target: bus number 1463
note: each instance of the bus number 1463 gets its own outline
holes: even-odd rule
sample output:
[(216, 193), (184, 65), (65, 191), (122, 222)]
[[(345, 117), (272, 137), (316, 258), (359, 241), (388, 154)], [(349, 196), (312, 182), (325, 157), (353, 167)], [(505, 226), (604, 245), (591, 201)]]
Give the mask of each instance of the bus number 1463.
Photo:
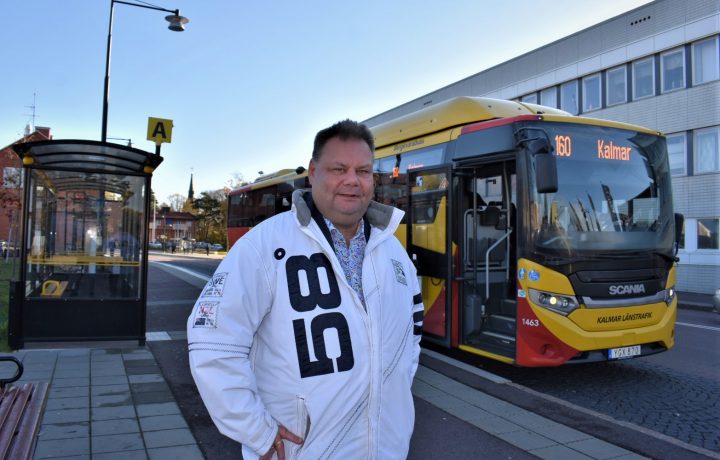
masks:
[(539, 327), (539, 320), (537, 319), (533, 319), (524, 318), (522, 319), (522, 323), (524, 326), (535, 327)]

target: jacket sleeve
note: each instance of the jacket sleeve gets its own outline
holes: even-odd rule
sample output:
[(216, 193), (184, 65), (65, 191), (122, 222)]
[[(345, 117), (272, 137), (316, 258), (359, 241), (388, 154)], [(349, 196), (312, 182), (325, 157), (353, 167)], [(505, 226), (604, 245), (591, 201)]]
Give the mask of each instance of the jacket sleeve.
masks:
[(419, 363), (420, 343), (422, 336), (424, 313), (424, 305), (422, 299), (421, 287), (420, 287), (415, 267), (410, 263), (411, 270), (410, 283), (413, 299), (413, 362), (411, 368), (412, 375), (409, 377), (413, 378), (417, 369)]
[(271, 308), (274, 289), (267, 269), (254, 245), (246, 238), (239, 240), (221, 263), (196, 302), (187, 324), (190, 369), (205, 406), (220, 432), (262, 455), (270, 449), (278, 428), (260, 398), (251, 361), (251, 351), (254, 336), (264, 318)]

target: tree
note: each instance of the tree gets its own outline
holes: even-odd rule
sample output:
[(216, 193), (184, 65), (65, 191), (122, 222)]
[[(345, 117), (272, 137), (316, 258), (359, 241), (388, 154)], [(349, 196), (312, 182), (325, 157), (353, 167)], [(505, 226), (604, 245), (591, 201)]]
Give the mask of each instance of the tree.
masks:
[(176, 193), (167, 197), (169, 202), (169, 205), (172, 211), (177, 212), (181, 212), (184, 206), (186, 201), (186, 197), (178, 193)]
[(224, 190), (219, 190), (202, 192), (199, 197), (194, 200), (192, 206), (195, 211), (197, 225), (196, 236), (198, 240), (222, 244), (226, 242), (226, 227), (225, 223), (226, 209), (227, 208)]

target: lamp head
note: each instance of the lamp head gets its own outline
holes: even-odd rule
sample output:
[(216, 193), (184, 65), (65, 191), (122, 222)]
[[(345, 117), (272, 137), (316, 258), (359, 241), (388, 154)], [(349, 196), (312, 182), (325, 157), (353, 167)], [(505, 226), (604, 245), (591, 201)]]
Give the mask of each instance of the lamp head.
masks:
[(177, 32), (181, 32), (185, 30), (184, 25), (188, 23), (189, 21), (187, 18), (176, 13), (176, 14), (166, 16), (165, 18), (169, 23), (168, 29)]

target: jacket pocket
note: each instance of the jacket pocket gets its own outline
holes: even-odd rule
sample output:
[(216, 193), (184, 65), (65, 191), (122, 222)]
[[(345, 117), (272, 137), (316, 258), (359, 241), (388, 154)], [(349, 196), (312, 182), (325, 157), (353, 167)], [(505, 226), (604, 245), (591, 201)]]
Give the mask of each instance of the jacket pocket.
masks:
[[(310, 427), (310, 421), (308, 412), (305, 403), (305, 398), (298, 396), (296, 399), (296, 422), (292, 432), (304, 440), (306, 440)], [(285, 444), (288, 449), (286, 451), (286, 457), (290, 459), (297, 459), (299, 456), (303, 446), (294, 443), (286, 442)]]

